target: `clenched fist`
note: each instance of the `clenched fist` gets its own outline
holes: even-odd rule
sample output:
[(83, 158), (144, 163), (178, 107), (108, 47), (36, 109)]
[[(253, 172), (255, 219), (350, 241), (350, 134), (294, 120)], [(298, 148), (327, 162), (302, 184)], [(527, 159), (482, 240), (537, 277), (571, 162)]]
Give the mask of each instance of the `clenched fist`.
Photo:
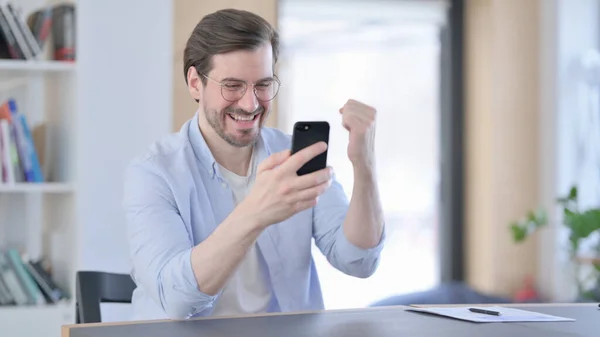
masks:
[(374, 164), (374, 150), (375, 128), (376, 110), (372, 107), (357, 101), (350, 99), (346, 103), (339, 111), (342, 115), (342, 124), (349, 132), (348, 157), (354, 166), (367, 167), (372, 167)]

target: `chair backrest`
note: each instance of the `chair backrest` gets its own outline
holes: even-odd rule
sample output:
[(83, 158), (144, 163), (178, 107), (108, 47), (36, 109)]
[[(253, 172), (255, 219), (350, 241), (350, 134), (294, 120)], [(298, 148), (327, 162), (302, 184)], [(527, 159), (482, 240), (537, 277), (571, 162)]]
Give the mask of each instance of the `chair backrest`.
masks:
[(131, 303), (132, 294), (136, 286), (130, 275), (95, 271), (78, 271), (76, 277), (76, 323), (97, 323), (101, 322), (100, 303)]

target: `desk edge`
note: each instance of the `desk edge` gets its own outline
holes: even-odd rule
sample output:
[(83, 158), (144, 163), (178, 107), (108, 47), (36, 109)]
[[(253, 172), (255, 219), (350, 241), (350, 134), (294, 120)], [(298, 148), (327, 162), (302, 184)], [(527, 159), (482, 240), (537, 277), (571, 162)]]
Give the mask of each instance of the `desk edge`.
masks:
[(62, 337), (69, 337), (68, 332), (72, 329), (100, 326), (128, 325), (137, 324), (149, 324), (171, 322), (197, 320), (209, 320), (239, 318), (257, 317), (272, 316), (293, 315), (311, 314), (329, 312), (346, 312), (372, 310), (389, 310), (406, 309), (410, 306), (400, 305), (393, 306), (370, 307), (360, 308), (355, 308), (327, 310), (298, 311), (261, 314), (231, 315), (214, 317), (215, 316), (203, 317), (198, 317), (187, 319), (183, 319), (179, 320), (175, 319), (161, 319), (145, 320), (125, 321), (98, 323), (91, 323), (69, 324), (62, 325)]
[(580, 307), (578, 306), (585, 307), (591, 306), (592, 307), (597, 307), (599, 303), (570, 303), (567, 302), (563, 303), (497, 303), (475, 304), (416, 304), (412, 304), (408, 307), (424, 308), (435, 307), (458, 307), (471, 306), (484, 307), (495, 306), (518, 307)]
[(102, 326), (111, 326), (139, 324), (149, 324), (170, 322), (196, 320), (207, 320), (255, 317), (311, 314), (329, 312), (346, 312), (372, 310), (390, 310), (407, 309), (411, 307), (421, 308), (436, 307), (450, 307), (473, 306), (475, 305), (480, 307), (491, 306), (524, 307), (564, 307), (568, 306), (575, 307), (586, 307), (590, 306), (596, 307), (599, 303), (499, 303), (495, 304), (489, 303), (484, 304), (441, 304), (437, 305), (433, 304), (429, 305), (413, 304), (408, 306), (400, 305), (342, 309), (305, 311), (287, 312), (260, 314), (237, 315), (213, 317), (197, 317), (185, 320), (163, 319), (128, 321), (97, 323), (87, 323), (62, 325), (62, 337), (70, 337), (70, 333), (72, 329), (84, 328)]

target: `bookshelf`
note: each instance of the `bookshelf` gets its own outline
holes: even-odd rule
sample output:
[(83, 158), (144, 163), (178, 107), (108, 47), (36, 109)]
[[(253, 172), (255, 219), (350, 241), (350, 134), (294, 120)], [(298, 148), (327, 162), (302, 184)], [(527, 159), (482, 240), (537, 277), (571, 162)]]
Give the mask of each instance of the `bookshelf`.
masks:
[(33, 193), (56, 194), (65, 194), (74, 192), (74, 185), (67, 183), (54, 183), (27, 183), (5, 184), (0, 184), (0, 194), (15, 193)]
[(76, 64), (74, 63), (59, 61), (36, 61), (18, 60), (14, 60), (0, 59), (0, 72), (45, 72), (73, 72), (76, 68)]
[[(75, 167), (77, 104), (77, 63), (70, 61), (57, 61), (52, 58), (52, 37), (49, 36), (40, 55), (35, 59), (20, 60), (12, 59), (0, 59), (0, 105), (11, 99), (16, 105), (17, 111), (25, 116), (40, 165), (43, 180), (34, 182), (26, 179), (9, 182), (0, 182), (0, 252), (13, 249), (19, 253), (26, 267), (28, 257), (32, 260), (43, 259), (50, 268), (49, 273), (53, 282), (66, 292), (71, 297), (54, 304), (44, 300), (34, 304), (0, 305), (0, 327), (11, 336), (60, 336), (60, 325), (74, 323), (74, 277), (77, 266), (77, 221), (76, 208), (77, 196)], [(19, 7), (25, 17), (43, 7), (74, 2), (69, 1), (20, 0), (16, 1), (0, 1), (0, 5), (10, 3)]]
[(0, 326), (4, 329), (8, 328), (11, 333), (5, 336), (31, 337), (60, 336), (61, 325), (67, 321), (71, 321), (73, 316), (71, 305), (47, 305), (49, 306), (31, 307), (20, 307), (10, 308), (0, 307)]

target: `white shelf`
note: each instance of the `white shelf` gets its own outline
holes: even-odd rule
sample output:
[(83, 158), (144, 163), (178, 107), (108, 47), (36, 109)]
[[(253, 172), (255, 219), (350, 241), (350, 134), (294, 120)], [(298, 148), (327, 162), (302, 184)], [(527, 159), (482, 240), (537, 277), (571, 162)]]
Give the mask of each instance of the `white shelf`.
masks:
[(20, 60), (0, 59), (0, 71), (15, 71), (56, 72), (68, 72), (76, 70), (76, 65), (74, 62), (54, 61), (46, 61), (24, 60)]
[(41, 306), (6, 306), (0, 307), (0, 326), (2, 330), (10, 332), (9, 336), (19, 337), (38, 336), (59, 337), (61, 334), (61, 328), (63, 324), (72, 324), (74, 321), (74, 309), (72, 305), (66, 304), (47, 305)]
[(6, 184), (0, 183), (0, 193), (44, 193), (59, 194), (70, 193), (74, 191), (74, 187), (70, 184), (64, 183), (26, 183)]
[[(50, 36), (38, 60), (0, 59), (0, 102), (12, 97), (21, 112), (26, 115), (39, 157), (40, 163), (50, 181), (37, 183), (21, 182), (8, 184), (0, 182), (0, 250), (12, 247), (33, 258), (43, 258), (52, 269), (52, 279), (68, 293), (75, 297), (75, 272), (80, 268), (79, 225), (87, 221), (81, 221), (77, 206), (80, 199), (78, 184), (74, 180), (79, 165), (76, 161), (78, 147), (72, 145), (81, 142), (80, 135), (90, 131), (81, 129), (77, 111), (78, 105), (88, 106), (87, 102), (79, 103), (78, 70), (82, 67), (78, 62), (53, 60), (53, 40)], [(61, 325), (75, 323), (74, 305), (73, 300), (56, 305), (26, 306), (0, 306), (0, 337), (29, 337), (34, 336), (61, 337)], [(78, 1), (46, 0), (16, 0), (26, 18), (35, 11), (50, 5), (72, 3), (78, 5)], [(79, 28), (80, 22), (86, 22), (96, 11), (81, 12), (77, 6), (76, 15), (79, 20), (75, 20), (75, 47), (80, 34), (86, 30)], [(100, 22), (94, 28), (103, 26)]]

